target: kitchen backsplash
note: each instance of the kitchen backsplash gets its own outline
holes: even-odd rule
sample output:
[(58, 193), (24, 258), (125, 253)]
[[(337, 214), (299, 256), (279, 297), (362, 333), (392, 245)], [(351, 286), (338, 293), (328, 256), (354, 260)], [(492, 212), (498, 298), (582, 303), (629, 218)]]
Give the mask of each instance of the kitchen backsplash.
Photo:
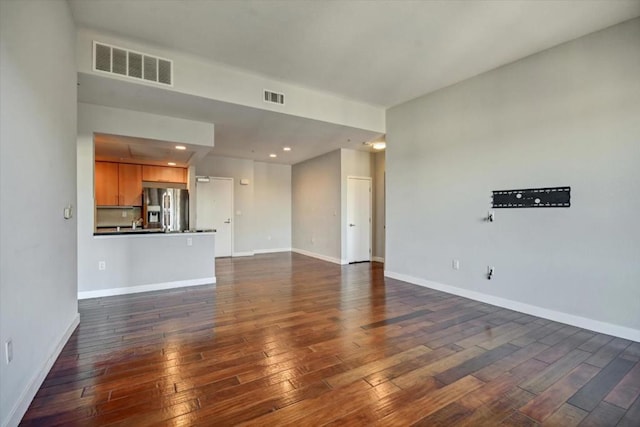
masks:
[(96, 220), (96, 227), (108, 227), (127, 226), (131, 226), (133, 221), (142, 217), (141, 207), (127, 208), (105, 208), (97, 207)]

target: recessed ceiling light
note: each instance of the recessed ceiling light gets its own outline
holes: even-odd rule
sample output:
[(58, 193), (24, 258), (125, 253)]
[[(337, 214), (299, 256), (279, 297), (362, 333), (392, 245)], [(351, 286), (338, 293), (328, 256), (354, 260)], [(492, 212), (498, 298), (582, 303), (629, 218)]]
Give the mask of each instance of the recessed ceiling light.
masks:
[(181, 145), (177, 145), (176, 144), (175, 149), (180, 150), (186, 150), (186, 146)]
[(269, 155), (269, 157), (274, 158), (278, 157), (277, 156), (277, 155), (273, 153)]
[(283, 151), (291, 151), (291, 147), (283, 147)]
[(176, 163), (174, 162), (168, 162), (167, 164), (170, 166), (176, 166)]
[(365, 141), (364, 143), (363, 141), (363, 145), (368, 146), (374, 149), (375, 150), (384, 150), (386, 147), (386, 142), (384, 141), (377, 141), (369, 142)]

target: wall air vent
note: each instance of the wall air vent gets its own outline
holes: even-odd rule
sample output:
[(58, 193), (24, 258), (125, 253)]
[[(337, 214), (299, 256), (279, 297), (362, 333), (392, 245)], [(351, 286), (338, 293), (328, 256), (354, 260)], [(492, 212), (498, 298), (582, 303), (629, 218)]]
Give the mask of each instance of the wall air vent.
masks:
[(173, 61), (111, 45), (94, 41), (93, 44), (93, 70), (97, 71), (169, 86), (173, 85), (172, 74), (173, 76)]
[(281, 105), (285, 105), (285, 95), (282, 93), (275, 92), (268, 90), (265, 89), (264, 92), (264, 99), (263, 97), (264, 102), (269, 103)]

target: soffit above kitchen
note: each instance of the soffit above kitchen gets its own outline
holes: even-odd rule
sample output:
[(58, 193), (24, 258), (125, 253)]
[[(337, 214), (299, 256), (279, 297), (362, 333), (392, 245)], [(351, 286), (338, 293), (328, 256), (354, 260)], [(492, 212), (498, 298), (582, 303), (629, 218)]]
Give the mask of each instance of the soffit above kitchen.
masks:
[(127, 136), (99, 133), (94, 133), (94, 153), (96, 161), (102, 161), (150, 165), (167, 166), (169, 162), (178, 167), (187, 167), (208, 154), (209, 149), (199, 146), (192, 146), (180, 143)]
[[(192, 149), (196, 155), (190, 157), (189, 165), (207, 153), (216, 156), (249, 159), (257, 161), (290, 165), (342, 148), (366, 151), (373, 151), (371, 147), (364, 146), (363, 142), (383, 139), (384, 135), (376, 132), (265, 110), (215, 100), (167, 90), (163, 88), (120, 80), (93, 74), (78, 73), (78, 99), (81, 109), (83, 103), (130, 110), (215, 124), (215, 147), (188, 147), (187, 151)], [(108, 155), (114, 158), (120, 153), (126, 158), (133, 147), (144, 149), (148, 156), (153, 158), (149, 164), (161, 164), (166, 161), (177, 162), (170, 149), (175, 143), (120, 136), (95, 135), (100, 146), (96, 146), (96, 156)], [(284, 151), (284, 147), (289, 147), (292, 151)], [(146, 163), (128, 160), (121, 160), (136, 163)], [(277, 154), (275, 159), (269, 154)]]
[(152, 0), (69, 0), (75, 21), (79, 26), (98, 29), (160, 46), (182, 51), (275, 79), (324, 91), (378, 106), (390, 107), (587, 34), (640, 16), (640, 2), (636, 0), (582, 0), (548, 1), (527, 0), (495, 1), (356, 1), (222, 0), (218, 1)]

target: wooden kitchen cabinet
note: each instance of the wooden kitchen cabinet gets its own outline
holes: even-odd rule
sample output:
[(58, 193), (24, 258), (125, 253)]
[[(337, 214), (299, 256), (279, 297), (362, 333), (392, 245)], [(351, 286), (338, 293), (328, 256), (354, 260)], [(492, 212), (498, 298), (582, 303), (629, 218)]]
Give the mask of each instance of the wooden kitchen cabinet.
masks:
[(142, 165), (107, 162), (99, 161), (95, 163), (95, 198), (96, 206), (141, 206), (142, 200)]
[(142, 202), (142, 166), (137, 164), (127, 164), (121, 163), (119, 166), (118, 177), (119, 199), (119, 205), (126, 206), (141, 206)]
[(95, 186), (95, 203), (99, 206), (113, 206), (119, 204), (119, 180), (118, 173), (119, 167), (118, 163), (104, 162), (95, 162), (95, 174), (94, 178)]
[(142, 181), (156, 182), (187, 183), (187, 174), (185, 168), (160, 166), (142, 165)]

